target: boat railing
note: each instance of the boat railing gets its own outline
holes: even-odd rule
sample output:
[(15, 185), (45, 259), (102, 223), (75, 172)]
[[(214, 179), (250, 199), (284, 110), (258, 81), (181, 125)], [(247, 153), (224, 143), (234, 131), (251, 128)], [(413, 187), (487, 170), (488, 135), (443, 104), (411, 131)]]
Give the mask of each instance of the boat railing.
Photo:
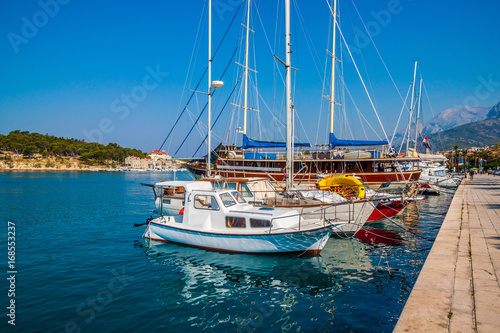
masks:
[[(272, 233), (272, 229), (274, 225), (274, 221), (276, 220), (294, 217), (299, 216), (298, 231), (301, 231), (301, 226), (304, 216), (316, 216), (319, 212), (320, 218), (324, 225), (333, 221), (338, 221), (336, 208), (340, 205), (349, 205), (348, 214), (348, 222), (355, 220), (355, 216), (354, 206), (352, 201), (339, 204), (332, 204), (318, 207), (318, 208), (308, 212), (303, 213), (306, 207), (302, 207), (300, 213), (282, 216), (276, 217), (271, 218), (269, 229), (269, 233)], [(327, 210), (331, 208), (335, 208), (336, 209), (331, 213), (335, 215), (331, 218), (327, 218)], [(355, 202), (355, 204), (366, 204), (369, 200), (361, 202)]]

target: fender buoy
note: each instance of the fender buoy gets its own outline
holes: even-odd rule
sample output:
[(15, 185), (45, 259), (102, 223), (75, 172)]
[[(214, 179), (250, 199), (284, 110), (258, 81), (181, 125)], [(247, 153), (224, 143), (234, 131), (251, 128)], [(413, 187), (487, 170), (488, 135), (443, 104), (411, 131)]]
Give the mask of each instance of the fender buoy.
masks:
[(184, 207), (179, 211), (179, 215), (183, 215), (184, 213)]
[(330, 175), (322, 179), (316, 183), (316, 188), (323, 190), (327, 190), (338, 193), (344, 197), (350, 197), (365, 198), (365, 187), (362, 181), (354, 177), (345, 175), (337, 176)]

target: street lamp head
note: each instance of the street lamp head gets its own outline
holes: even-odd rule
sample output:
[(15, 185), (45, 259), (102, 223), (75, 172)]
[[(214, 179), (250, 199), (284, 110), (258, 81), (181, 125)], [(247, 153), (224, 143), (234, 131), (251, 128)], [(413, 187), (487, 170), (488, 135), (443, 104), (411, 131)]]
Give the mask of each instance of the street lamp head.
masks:
[(224, 85), (223, 81), (212, 81), (212, 85), (213, 89), (216, 89), (222, 87)]

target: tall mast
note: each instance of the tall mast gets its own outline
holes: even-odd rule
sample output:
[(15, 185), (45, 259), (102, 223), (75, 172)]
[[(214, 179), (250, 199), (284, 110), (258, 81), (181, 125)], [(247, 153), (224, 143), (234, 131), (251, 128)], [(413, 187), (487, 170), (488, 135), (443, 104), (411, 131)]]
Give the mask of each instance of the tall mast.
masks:
[(286, 164), (285, 171), (287, 175), (286, 184), (286, 190), (292, 188), (293, 184), (293, 158), (294, 148), (293, 125), (294, 127), (293, 118), (293, 111), (291, 91), (291, 60), (290, 53), (291, 55), (290, 46), (291, 46), (290, 39), (290, 0), (285, 0), (285, 32), (286, 36), (285, 40), (286, 44), (286, 64), (285, 62), (286, 70), (286, 125)]
[(247, 104), (248, 88), (248, 66), (249, 38), (249, 33), (250, 27), (249, 29), (250, 13), (250, 0), (246, 2), (248, 3), (247, 8), (247, 13), (246, 36), (246, 40), (245, 63), (245, 70), (244, 75), (245, 73), (244, 95), (244, 103), (243, 107), (244, 111), (244, 120), (243, 131), (239, 132), (245, 134), (247, 133), (247, 114), (248, 108)]
[(206, 175), (208, 178), (211, 174), (211, 99), (212, 91), (211, 68), (212, 57), (211, 52), (211, 18), (212, 2), (213, 1), (209, 0), (208, 9), (208, 124), (207, 147), (207, 158)]
[(333, 35), (332, 50), (331, 54), (332, 60), (331, 82), (330, 101), (330, 133), (334, 133), (334, 112), (335, 98), (334, 94), (335, 82), (335, 74), (336, 52), (336, 20), (337, 12), (336, 14), (337, 4), (337, 0), (334, 0), (333, 21)]
[(419, 116), (421, 111), (421, 101), (422, 83), (423, 79), (421, 77), (420, 81), (418, 98), (416, 122), (415, 139), (414, 145), (414, 149), (417, 150), (418, 129)]
[(416, 75), (417, 67), (417, 61), (415, 61), (414, 74), (412, 84), (412, 93), (410, 107), (410, 111), (408, 127), (407, 140), (406, 149), (408, 155), (409, 152), (409, 146), (410, 136), (411, 124), (413, 113), (414, 102), (415, 86)]

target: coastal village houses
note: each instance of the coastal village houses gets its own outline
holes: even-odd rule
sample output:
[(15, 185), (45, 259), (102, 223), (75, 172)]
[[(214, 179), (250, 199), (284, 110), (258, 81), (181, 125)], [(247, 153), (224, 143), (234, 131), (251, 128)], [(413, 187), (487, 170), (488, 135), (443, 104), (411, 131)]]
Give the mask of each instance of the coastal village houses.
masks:
[(165, 152), (160, 150), (154, 150), (148, 153), (149, 158), (142, 159), (138, 157), (134, 156), (130, 156), (125, 159), (125, 165), (133, 169), (160, 169), (164, 170), (172, 167), (171, 156)]

